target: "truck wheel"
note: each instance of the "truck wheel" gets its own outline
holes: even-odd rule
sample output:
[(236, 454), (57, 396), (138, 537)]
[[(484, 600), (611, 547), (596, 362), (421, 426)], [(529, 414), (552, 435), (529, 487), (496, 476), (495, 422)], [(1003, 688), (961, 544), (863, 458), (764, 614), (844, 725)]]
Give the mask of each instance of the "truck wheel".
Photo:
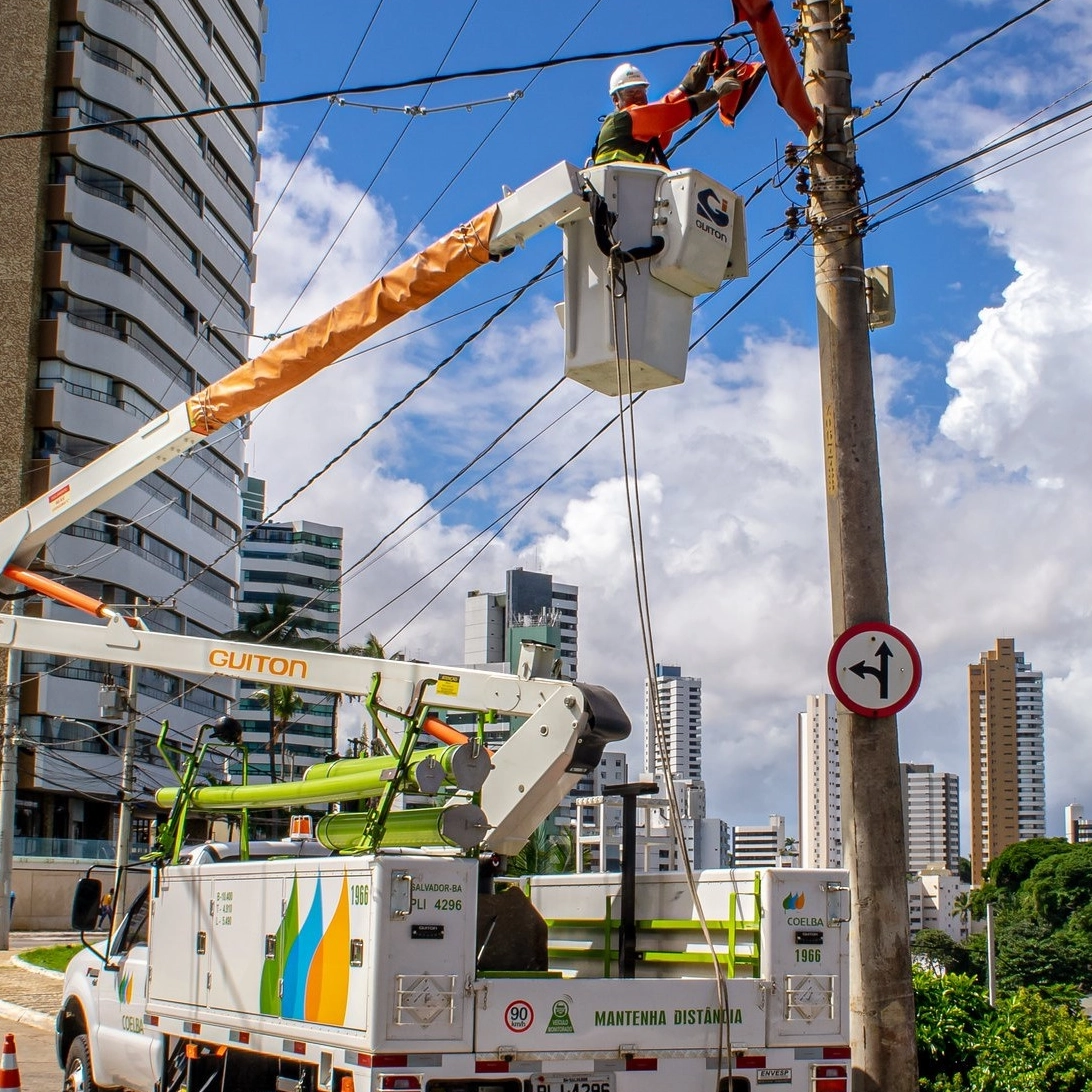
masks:
[(89, 1042), (85, 1035), (77, 1035), (69, 1047), (62, 1092), (100, 1092), (92, 1078)]

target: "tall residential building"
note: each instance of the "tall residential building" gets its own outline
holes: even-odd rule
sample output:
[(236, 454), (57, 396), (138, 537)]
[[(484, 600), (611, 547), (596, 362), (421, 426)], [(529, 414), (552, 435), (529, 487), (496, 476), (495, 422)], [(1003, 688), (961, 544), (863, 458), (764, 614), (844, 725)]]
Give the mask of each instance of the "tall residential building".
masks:
[(837, 705), (832, 694), (814, 694), (806, 697), (806, 710), (798, 715), (799, 858), (801, 868), (843, 868), (841, 796), (837, 715)]
[(907, 867), (912, 874), (939, 867), (959, 875), (960, 840), (959, 780), (957, 775), (935, 771), (933, 765), (902, 763), (900, 767), (907, 846)]
[[(49, 138), (5, 142), (0, 152), (0, 223), (5, 253), (0, 283), (1, 461), (4, 511), (58, 486), (72, 471), (235, 367), (248, 353), (259, 112), (243, 111), (135, 125), (127, 117), (171, 114), (257, 97), (262, 68), (263, 1), (248, 0), (21, 0), (6, 6), (0, 57), (0, 131), (56, 130)], [(56, 578), (121, 608), (159, 604), (141, 612), (152, 628), (185, 634), (216, 635), (234, 628), (238, 564), (230, 546), (240, 535), (241, 430), (223, 429), (215, 440), (172, 462), (69, 527), (45, 549), (39, 565)], [(20, 766), (19, 794), (27, 834), (60, 838), (109, 838), (116, 808), (116, 726), (101, 721), (98, 700), (103, 675), (125, 676), (119, 667), (46, 655), (24, 656), (20, 717), (27, 739), (41, 743)], [(143, 669), (137, 675), (142, 743), (167, 719), (176, 738), (226, 710), (235, 685)], [(147, 822), (139, 802), (133, 831), (138, 842)], [(40, 609), (51, 618), (71, 615), (48, 601)]]
[(517, 568), (507, 572), (505, 593), (469, 591), (465, 607), (464, 646), (464, 664), (469, 667), (506, 671), (514, 671), (518, 662), (521, 641), (528, 640), (551, 645), (558, 650), (562, 677), (572, 679), (578, 678), (578, 590), (576, 586), (557, 583), (550, 574), (536, 573)]
[[(289, 607), (296, 639), (326, 641), (332, 649), (338, 646), (341, 614), (342, 528), (303, 520), (262, 523), (265, 504), (265, 481), (247, 476), (244, 491), (244, 517), (247, 535), (240, 549), (241, 573), (239, 627), (243, 628), (248, 617), (272, 614)], [(283, 709), (288, 728), (280, 733), (275, 757), (279, 777), (288, 780), (335, 749), (336, 708), (334, 695), (293, 687), (296, 709)], [(243, 726), (252, 775), (258, 780), (269, 778), (270, 711), (267, 686), (242, 681), (237, 717)]]
[(972, 882), (980, 884), (988, 862), (1015, 842), (1046, 836), (1043, 689), (1042, 673), (1034, 671), (1021, 652), (1016, 652), (1013, 638), (997, 638), (995, 648), (982, 654), (979, 663), (969, 665), (969, 690), (971, 841)]
[[(678, 808), (686, 854), (693, 867), (702, 867), (702, 861), (714, 858), (718, 851), (721, 835), (720, 827), (706, 826), (706, 787), (702, 777), (702, 723), (701, 678), (683, 676), (680, 666), (655, 664), (655, 699), (652, 694), (649, 679), (645, 683), (644, 706), (644, 734), (646, 771), (661, 787), (661, 793), (665, 794), (667, 781), (672, 783)], [(672, 829), (668, 811), (660, 809), (649, 812), (650, 834), (669, 833)], [(705, 849), (704, 840), (707, 833), (717, 837), (717, 845)]]
[(669, 777), (672, 781), (700, 781), (702, 776), (701, 679), (683, 676), (679, 666), (655, 664), (656, 699), (666, 747), (666, 755), (657, 739), (656, 722), (648, 679), (645, 684), (644, 719), (646, 768), (659, 780)]

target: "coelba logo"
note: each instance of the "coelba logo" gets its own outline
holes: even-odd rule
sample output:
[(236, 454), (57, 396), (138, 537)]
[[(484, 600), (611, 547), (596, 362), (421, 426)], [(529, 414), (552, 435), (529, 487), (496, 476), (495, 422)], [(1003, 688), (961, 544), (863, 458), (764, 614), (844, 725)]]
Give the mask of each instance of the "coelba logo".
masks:
[(789, 893), (783, 901), (783, 908), (788, 911), (794, 910), (798, 911), (804, 909), (806, 898), (804, 893)]
[(728, 203), (726, 199), (719, 198), (713, 188), (706, 188), (697, 195), (697, 209), (698, 215), (710, 221), (718, 227), (722, 228), (728, 225), (730, 218), (728, 212)]

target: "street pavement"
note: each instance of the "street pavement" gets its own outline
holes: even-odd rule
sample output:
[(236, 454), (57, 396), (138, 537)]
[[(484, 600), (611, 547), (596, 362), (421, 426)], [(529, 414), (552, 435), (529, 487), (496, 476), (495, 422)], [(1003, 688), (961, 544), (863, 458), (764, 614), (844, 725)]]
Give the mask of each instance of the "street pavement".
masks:
[(57, 1063), (54, 1046), (53, 1021), (62, 1000), (62, 978), (60, 974), (31, 969), (17, 962), (20, 953), (26, 949), (78, 942), (78, 934), (69, 932), (11, 932), (8, 951), (0, 950), (0, 1034), (14, 1033), (21, 1092), (58, 1092), (62, 1086), (63, 1074)]

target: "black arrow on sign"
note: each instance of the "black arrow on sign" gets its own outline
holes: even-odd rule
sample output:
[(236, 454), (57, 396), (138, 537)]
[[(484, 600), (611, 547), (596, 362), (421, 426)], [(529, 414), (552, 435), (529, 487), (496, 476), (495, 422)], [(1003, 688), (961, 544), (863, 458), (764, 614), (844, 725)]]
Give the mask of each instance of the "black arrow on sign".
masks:
[(880, 658), (881, 664), (879, 668), (866, 665), (864, 660), (847, 668), (863, 680), (866, 675), (872, 675), (876, 677), (879, 683), (879, 699), (888, 699), (888, 664), (890, 659), (894, 654), (884, 640), (879, 647), (875, 655)]

